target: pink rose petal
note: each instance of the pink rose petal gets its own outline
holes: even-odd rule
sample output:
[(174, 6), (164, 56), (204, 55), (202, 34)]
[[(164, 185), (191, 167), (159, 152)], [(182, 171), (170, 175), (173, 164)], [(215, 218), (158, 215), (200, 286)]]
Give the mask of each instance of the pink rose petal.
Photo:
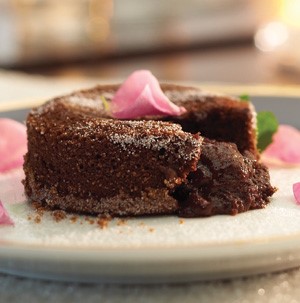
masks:
[(6, 206), (7, 205), (16, 203), (20, 203), (24, 202), (24, 187), (22, 183), (22, 179), (23, 181), (25, 177), (22, 167), (21, 168), (12, 170), (8, 172), (4, 173), (0, 173), (0, 200), (5, 201)]
[(284, 125), (280, 125), (277, 132), (273, 135), (273, 141), (266, 149), (262, 154), (262, 160), (267, 163), (274, 164), (300, 164), (300, 131), (292, 126)]
[(0, 225), (14, 225), (14, 223), (12, 219), (10, 217), (8, 213), (4, 207), (1, 201), (0, 202)]
[(300, 182), (293, 184), (293, 190), (294, 196), (296, 200), (297, 204), (300, 204)]
[(0, 121), (0, 173), (19, 167), (23, 165), (23, 157), (27, 150), (26, 126), (16, 121), (10, 119), (2, 118)]
[(120, 119), (128, 119), (150, 115), (180, 115), (186, 112), (185, 107), (179, 107), (172, 103), (166, 96), (161, 89), (158, 80), (154, 77), (150, 71), (144, 70), (140, 70), (133, 73), (128, 77), (118, 90), (113, 98), (111, 103), (112, 113), (113, 116)]

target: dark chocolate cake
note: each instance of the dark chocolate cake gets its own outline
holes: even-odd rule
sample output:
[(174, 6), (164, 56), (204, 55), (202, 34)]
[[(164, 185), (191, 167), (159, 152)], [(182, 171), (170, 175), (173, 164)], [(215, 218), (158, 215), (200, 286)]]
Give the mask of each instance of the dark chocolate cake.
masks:
[[(44, 105), (31, 111), (27, 119), (28, 139), (28, 150), (24, 164), (25, 178), (24, 182), (26, 194), (29, 200), (45, 204), (53, 208), (79, 213), (119, 216), (167, 214), (177, 214), (184, 217), (207, 216), (217, 214), (234, 214), (256, 208), (263, 208), (268, 202), (274, 190), (270, 183), (268, 171), (257, 159), (255, 128), (255, 113), (251, 104), (242, 102), (234, 98), (218, 95), (208, 94), (196, 88), (162, 84), (161, 87), (171, 101), (186, 108), (187, 112), (178, 117), (145, 117), (135, 120), (114, 120), (105, 110), (100, 96), (105, 96), (109, 103), (119, 85), (98, 86), (94, 88), (51, 100)], [(198, 133), (210, 139), (203, 140)]]

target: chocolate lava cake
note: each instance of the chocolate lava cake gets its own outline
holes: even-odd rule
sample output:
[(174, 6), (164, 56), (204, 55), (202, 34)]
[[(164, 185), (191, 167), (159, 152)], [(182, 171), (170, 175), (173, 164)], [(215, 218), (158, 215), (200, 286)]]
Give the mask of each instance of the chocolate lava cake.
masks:
[(185, 107), (187, 112), (178, 117), (145, 117), (133, 120), (114, 120), (104, 109), (101, 96), (110, 101), (119, 86), (115, 85), (99, 86), (54, 99), (31, 111), (27, 119), (28, 147), (24, 165), (25, 177), (24, 184), (26, 194), (30, 202), (39, 202), (55, 209), (60, 209), (72, 212), (99, 215), (124, 216), (174, 214), (185, 217), (208, 216), (218, 214), (235, 214), (252, 209), (265, 207), (275, 190), (270, 184), (269, 174), (265, 166), (259, 162), (256, 146), (255, 112), (251, 104), (231, 97), (207, 93), (197, 88), (165, 84), (160, 86), (171, 102)]

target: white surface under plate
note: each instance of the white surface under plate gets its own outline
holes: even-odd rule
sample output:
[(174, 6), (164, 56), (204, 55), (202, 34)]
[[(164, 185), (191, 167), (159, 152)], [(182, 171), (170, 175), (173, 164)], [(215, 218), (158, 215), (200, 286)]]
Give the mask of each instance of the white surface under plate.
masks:
[[(30, 277), (72, 281), (93, 282), (130, 283), (182, 282), (235, 277), (275, 271), (300, 266), (300, 206), (296, 204), (292, 191), (292, 184), (300, 181), (300, 168), (275, 168), (270, 171), (272, 184), (278, 188), (269, 205), (264, 209), (251, 211), (235, 216), (216, 216), (208, 218), (181, 219), (175, 216), (116, 219), (110, 221), (106, 227), (101, 228), (92, 217), (79, 216), (76, 220), (69, 217), (57, 222), (50, 213), (45, 212), (39, 223), (35, 223), (39, 217), (27, 203), (22, 195), (23, 189), (20, 181), (24, 175), (20, 169), (5, 175), (0, 175), (0, 197), (15, 222), (15, 226), (0, 227), (0, 271)], [(295, 106), (296, 99), (292, 99), (291, 106)]]

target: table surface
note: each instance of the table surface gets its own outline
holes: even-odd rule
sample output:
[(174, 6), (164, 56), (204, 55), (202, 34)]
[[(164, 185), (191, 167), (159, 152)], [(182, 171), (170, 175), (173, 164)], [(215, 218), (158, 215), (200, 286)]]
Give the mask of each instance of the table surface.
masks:
[[(30, 70), (34, 73), (40, 73), (44, 76), (33, 76), (0, 70), (0, 103), (5, 103), (9, 101), (35, 99), (44, 99), (71, 91), (78, 88), (91, 86), (101, 79), (116, 78), (123, 78), (132, 70), (140, 68), (149, 68), (161, 78), (174, 80), (207, 81), (213, 82), (258, 83), (278, 85), (287, 84), (296, 84), (299, 79), (291, 78), (277, 74), (272, 68), (262, 67), (267, 64), (262, 55), (251, 48), (242, 49), (243, 47), (232, 51), (226, 50), (219, 57), (215, 51), (207, 51), (200, 55), (196, 52), (189, 54), (173, 55), (157, 58), (140, 59), (135, 60), (129, 59), (114, 63), (105, 62), (97, 65), (77, 65), (60, 68), (56, 67)], [(234, 302), (238, 303), (257, 302), (286, 302), (295, 303), (300, 302), (300, 269), (292, 269), (284, 272), (222, 281), (203, 282), (187, 284), (165, 285), (120, 285), (82, 284), (42, 281), (0, 274), (0, 302), (54, 302), (167, 302)], [(54, 78), (49, 79), (44, 75), (59, 76), (68, 76), (68, 79)]]
[[(118, 58), (97, 60), (93, 59), (75, 63), (49, 64), (45, 66), (29, 67), (22, 69), (26, 72), (50, 76), (71, 77), (74, 79), (95, 78), (107, 79), (116, 78), (123, 78), (136, 69), (148, 69), (152, 71), (154, 75), (160, 79), (164, 79), (180, 81), (215, 82), (226, 82), (244, 84), (254, 83), (280, 85), (293, 84), (300, 84), (300, 66), (295, 62), (294, 66), (286, 66), (281, 63), (286, 63), (288, 58), (281, 59), (280, 55), (275, 53), (265, 53), (261, 52), (250, 43), (231, 45), (220, 47), (210, 47), (199, 49), (175, 51), (167, 53), (158, 53), (150, 55), (128, 56)], [(294, 61), (290, 57), (289, 64)]]

